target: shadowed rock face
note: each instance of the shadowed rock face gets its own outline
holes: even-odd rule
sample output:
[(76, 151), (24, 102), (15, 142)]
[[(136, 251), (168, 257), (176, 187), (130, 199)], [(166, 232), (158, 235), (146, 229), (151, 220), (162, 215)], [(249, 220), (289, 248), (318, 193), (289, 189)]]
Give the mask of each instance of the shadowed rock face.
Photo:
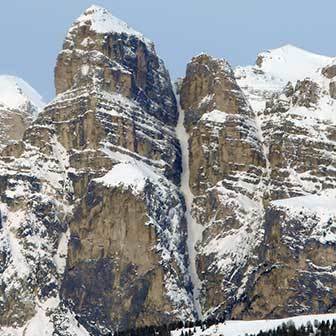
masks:
[(78, 208), (70, 225), (71, 233), (68, 268), (63, 286), (63, 296), (74, 304), (74, 310), (89, 320), (104, 320), (106, 325), (111, 325), (118, 321), (118, 328), (127, 329), (131, 324), (146, 325), (170, 319), (169, 314), (165, 315), (164, 307), (169, 312), (170, 306), (165, 294), (163, 270), (160, 266), (160, 256), (155, 252), (157, 236), (154, 227), (146, 225), (147, 220), (146, 209), (143, 200), (137, 198), (129, 192), (113, 191), (91, 183), (89, 193)]

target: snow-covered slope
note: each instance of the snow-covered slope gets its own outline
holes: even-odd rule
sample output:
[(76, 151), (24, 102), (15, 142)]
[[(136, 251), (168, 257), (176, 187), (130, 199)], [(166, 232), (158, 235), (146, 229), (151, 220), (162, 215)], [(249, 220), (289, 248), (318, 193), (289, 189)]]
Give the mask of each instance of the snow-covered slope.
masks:
[(27, 83), (23, 79), (13, 76), (4, 75), (0, 75), (0, 106), (2, 105), (10, 109), (16, 110), (20, 110), (30, 108), (31, 112), (35, 114), (43, 108), (45, 104), (40, 94)]
[(331, 62), (333, 58), (312, 53), (289, 44), (287, 44), (279, 48), (258, 54), (258, 64), (261, 70), (269, 74), (275, 78), (281, 79), (285, 84), (289, 81), (296, 82), (294, 81), (308, 77), (313, 79), (318, 75), (318, 71)]
[(308, 77), (315, 80), (320, 78), (322, 68), (331, 63), (335, 58), (320, 55), (309, 52), (289, 44), (279, 48), (260, 53), (257, 58), (256, 65), (243, 67), (239, 65), (235, 71), (236, 78), (240, 86), (245, 92), (249, 98), (251, 104), (255, 111), (259, 111), (265, 108), (266, 101), (274, 92), (278, 92), (284, 88), (289, 81), (295, 84), (297, 80), (301, 80)]
[(61, 334), (75, 336), (90, 336), (87, 330), (79, 324), (74, 315), (67, 310), (59, 311), (53, 315), (53, 310), (58, 309), (59, 302), (59, 298), (52, 298), (43, 303), (39, 302), (36, 313), (32, 319), (19, 328), (5, 327), (0, 328), (0, 336), (48, 336), (55, 335), (54, 331), (55, 329), (55, 320), (60, 319), (56, 325)]
[[(328, 319), (331, 323), (333, 319), (336, 319), (336, 314), (321, 314), (317, 315), (305, 315), (281, 319), (267, 320), (260, 320), (242, 321), (236, 320), (218, 324), (219, 325), (214, 325), (202, 331), (200, 327), (196, 327), (196, 333), (192, 334), (195, 336), (243, 336), (247, 334), (251, 334), (255, 335), (262, 331), (266, 332), (267, 331), (275, 329), (280, 326), (284, 323), (293, 322), (296, 327), (298, 328), (303, 325), (305, 325), (309, 322), (313, 325), (315, 320), (320, 322), (324, 321), (328, 321)], [(189, 330), (188, 327), (184, 329), (176, 330), (171, 332), (171, 336), (180, 336), (183, 330), (186, 335)], [(193, 333), (193, 327), (191, 330)]]

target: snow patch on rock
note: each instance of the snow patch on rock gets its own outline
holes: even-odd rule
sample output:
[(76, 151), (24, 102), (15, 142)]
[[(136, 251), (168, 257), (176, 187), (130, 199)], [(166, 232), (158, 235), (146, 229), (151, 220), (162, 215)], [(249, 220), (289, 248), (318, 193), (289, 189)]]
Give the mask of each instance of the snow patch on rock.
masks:
[(100, 178), (95, 179), (96, 182), (101, 183), (109, 187), (122, 187), (126, 189), (131, 189), (136, 194), (143, 192), (146, 185), (146, 181), (152, 176), (151, 171), (143, 165), (131, 163), (121, 163), (116, 165), (104, 176)]
[(210, 121), (218, 123), (225, 123), (227, 119), (227, 113), (217, 110), (213, 110), (213, 111), (206, 113), (202, 115), (201, 120), (208, 121)]
[[(197, 243), (202, 240), (203, 226), (197, 223), (192, 213), (192, 209), (194, 197), (191, 190), (190, 185), (189, 150), (189, 136), (184, 126), (184, 119), (185, 117), (184, 112), (179, 105), (179, 117), (176, 132), (177, 139), (180, 141), (182, 156), (181, 190), (184, 196), (186, 205), (186, 211), (185, 216), (187, 221), (188, 231), (188, 247), (190, 262), (189, 268), (190, 270), (190, 274), (193, 286), (193, 295), (195, 307), (198, 314), (198, 318), (202, 318), (203, 316), (199, 298), (202, 284), (197, 272), (197, 267), (196, 258), (197, 254), (196, 247)], [(176, 98), (179, 102), (179, 97)]]
[(336, 190), (326, 190), (319, 194), (315, 194), (289, 198), (288, 199), (278, 200), (271, 202), (272, 205), (277, 208), (283, 209), (286, 214), (287, 222), (292, 220), (301, 219), (304, 215), (304, 219), (301, 221), (306, 229), (308, 229), (310, 233), (310, 238), (313, 238), (319, 241), (323, 244), (328, 243), (336, 243)]

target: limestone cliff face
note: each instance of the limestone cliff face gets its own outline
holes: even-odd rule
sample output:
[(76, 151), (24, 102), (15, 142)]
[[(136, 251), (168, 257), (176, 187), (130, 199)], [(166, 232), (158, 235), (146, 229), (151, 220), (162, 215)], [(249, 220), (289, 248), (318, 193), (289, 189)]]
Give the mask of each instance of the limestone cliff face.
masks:
[(192, 59), (187, 68), (186, 76), (181, 87), (181, 106), (185, 113), (185, 125), (189, 131), (190, 185), (194, 195), (193, 214), (197, 221), (204, 229), (201, 241), (196, 244), (198, 273), (202, 283), (201, 305), (205, 315), (213, 313), (216, 306), (216, 313), (223, 313), (231, 305), (243, 284), (243, 276), (254, 265), (253, 254), (262, 236), (262, 195), (260, 187), (266, 162), (254, 114), (237, 83), (230, 65), (224, 60), (215, 59), (205, 55), (201, 55)]
[(269, 318), (284, 316), (293, 316), (301, 314), (324, 313), (335, 312), (335, 304), (333, 296), (336, 290), (334, 277), (335, 267), (335, 193), (329, 191), (315, 195), (303, 196), (274, 201), (267, 207), (264, 221), (265, 229), (264, 240), (259, 252), (259, 265), (246, 290), (244, 297), (234, 308), (232, 313), (236, 318), (254, 319), (258, 317)]
[[(97, 321), (97, 328), (111, 327), (121, 329), (138, 326), (164, 323), (175, 318), (177, 307), (186, 316), (192, 316), (193, 312), (188, 292), (187, 257), (185, 250), (186, 229), (183, 217), (184, 213), (183, 202), (177, 186), (180, 173), (180, 150), (173, 131), (177, 120), (177, 108), (168, 73), (155, 53), (153, 44), (137, 33), (129, 30), (102, 8), (91, 7), (74, 24), (67, 37), (56, 67), (56, 85), (59, 95), (55, 102), (49, 106), (47, 113), (59, 124), (60, 140), (66, 149), (70, 149), (70, 164), (75, 169), (71, 176), (78, 201), (70, 225), (71, 236), (65, 278), (62, 289), (62, 296), (83, 321)], [(105, 22), (112, 22), (120, 28), (110, 32), (108, 26), (98, 26), (103, 17)]]
[(271, 200), (297, 196), (307, 193), (315, 193), (328, 188), (335, 188), (334, 160), (335, 144), (333, 137), (335, 126), (329, 119), (328, 114), (332, 117), (333, 98), (323, 88), (320, 84), (308, 79), (298, 80), (294, 87), (291, 83), (281, 92), (268, 101), (263, 116), (262, 126), (265, 143), (269, 149), (269, 162), (271, 170), (269, 192)]
[(13, 141), (21, 140), (24, 132), (29, 126), (31, 123), (31, 116), (21, 111), (14, 111), (3, 106), (0, 110), (0, 120), (2, 132), (1, 133), (1, 138), (0, 140), (3, 147)]
[[(92, 5), (71, 27), (57, 62), (55, 73), (57, 96), (39, 115), (37, 119), (25, 133), (22, 142), (6, 147), (2, 153), (2, 203), (3, 247), (2, 271), (7, 277), (2, 277), (3, 296), (1, 325), (29, 327), (34, 319), (43, 317), (58, 333), (76, 335), (83, 326), (92, 334), (105, 334), (110, 331), (127, 329), (137, 326), (161, 324), (178, 319), (192, 319), (194, 315), (186, 247), (186, 225), (184, 217), (184, 202), (179, 190), (181, 157), (179, 144), (175, 136), (175, 127), (177, 120), (177, 107), (168, 72), (156, 54), (152, 43), (102, 8)], [(21, 275), (17, 270), (17, 257), (27, 266), (27, 272)], [(12, 291), (8, 281), (12, 281), (17, 289)]]

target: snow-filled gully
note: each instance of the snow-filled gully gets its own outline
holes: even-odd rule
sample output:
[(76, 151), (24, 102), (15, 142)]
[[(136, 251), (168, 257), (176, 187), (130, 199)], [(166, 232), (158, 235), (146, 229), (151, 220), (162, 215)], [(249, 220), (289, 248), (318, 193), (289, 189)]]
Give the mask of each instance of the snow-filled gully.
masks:
[(189, 163), (189, 136), (184, 126), (184, 121), (185, 115), (179, 104), (179, 97), (177, 97), (179, 113), (178, 123), (176, 129), (176, 136), (180, 143), (182, 154), (182, 163), (181, 186), (181, 191), (184, 197), (186, 205), (186, 211), (185, 215), (187, 223), (188, 233), (188, 238), (187, 242), (189, 255), (189, 271), (193, 287), (193, 298), (197, 314), (199, 319), (202, 319), (202, 312), (199, 298), (202, 284), (197, 272), (196, 259), (197, 254), (195, 247), (197, 243), (202, 238), (203, 226), (196, 222), (192, 215), (192, 207), (194, 196), (192, 193), (189, 183), (190, 176)]

